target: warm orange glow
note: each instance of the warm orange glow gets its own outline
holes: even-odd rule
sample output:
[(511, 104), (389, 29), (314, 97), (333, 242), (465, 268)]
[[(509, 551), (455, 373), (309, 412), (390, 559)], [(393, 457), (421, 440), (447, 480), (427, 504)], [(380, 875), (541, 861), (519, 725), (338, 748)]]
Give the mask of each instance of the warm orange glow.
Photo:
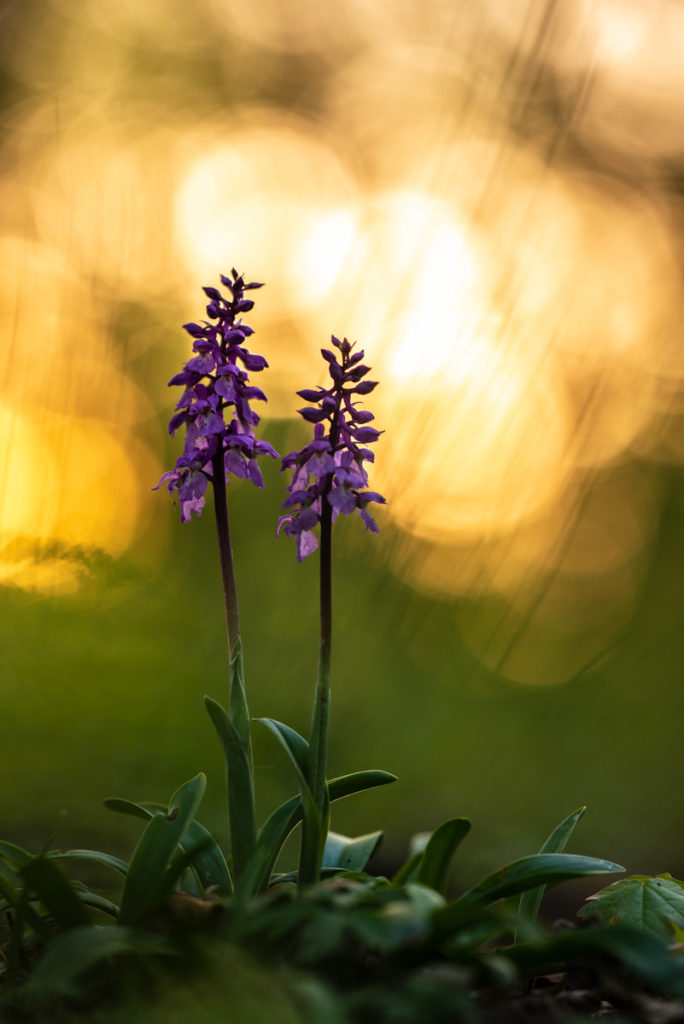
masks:
[(41, 588), (78, 587), (79, 575), (67, 555), (47, 553), (50, 544), (123, 552), (139, 538), (150, 516), (165, 517), (163, 502), (151, 506), (147, 489), (162, 469), (142, 433), (169, 397), (162, 381), (148, 398), (140, 358), (167, 349), (169, 367), (187, 356), (187, 339), (175, 325), (199, 316), (198, 290), (234, 265), (267, 284), (254, 311), (260, 349), (269, 360), (267, 416), (292, 416), (295, 390), (322, 376), (317, 353), (332, 332), (359, 340), (383, 385), (372, 397), (379, 427), (385, 428), (372, 481), (389, 499), (381, 542), (390, 545), (393, 568), (416, 585), (441, 594), (487, 595), (503, 609), (493, 640), (491, 610), (463, 617), (463, 640), (487, 663), (520, 681), (553, 681), (570, 676), (606, 645), (635, 602), (661, 501), (648, 469), (651, 460), (684, 461), (684, 415), (680, 211), (664, 183), (681, 173), (684, 132), (681, 4), (632, 0), (487, 0), (483, 3), (341, 0), (332, 16), (322, 4), (201, 0), (191, 6), (159, 0), (83, 1), (49, 0), (39, 20), (14, 7), (3, 20), (0, 67), (18, 93), (2, 109), (0, 332), (0, 582)]

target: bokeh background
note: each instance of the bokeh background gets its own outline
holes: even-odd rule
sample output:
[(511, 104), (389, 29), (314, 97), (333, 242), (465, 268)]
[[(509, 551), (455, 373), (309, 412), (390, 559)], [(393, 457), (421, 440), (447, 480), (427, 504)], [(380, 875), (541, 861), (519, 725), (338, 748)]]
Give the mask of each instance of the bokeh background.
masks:
[[(256, 295), (254, 348), (268, 357), (263, 434), (284, 453), (304, 442), (294, 391), (325, 379), (319, 351), (333, 333), (360, 340), (381, 384), (369, 403), (383, 429), (371, 484), (389, 498), (375, 538), (357, 520), (336, 526), (333, 773), (380, 766), (401, 776), (397, 785), (341, 804), (334, 823), (341, 830), (386, 829), (385, 864), (401, 857), (411, 834), (463, 813), (476, 823), (459, 861), (464, 884), (503, 861), (535, 850), (556, 821), (582, 803), (590, 806), (573, 848), (622, 861), (630, 871), (684, 873), (684, 628), (684, 350), (681, 337), (684, 156), (684, 7), (676, 0), (339, 0), (333, 7), (313, 0), (4, 0), (0, 5), (0, 563), (1, 755), (0, 820), (5, 838), (40, 844), (67, 808), (59, 843), (127, 850), (138, 829), (101, 808), (104, 796), (163, 799), (199, 768), (210, 773), (203, 821), (224, 835), (222, 763), (201, 696), (225, 697), (225, 642), (212, 516), (181, 527), (167, 493), (149, 491), (178, 453), (165, 428), (175, 399), (165, 384), (190, 353), (181, 323), (203, 315), (201, 288), (234, 266), (267, 286)], [(251, 709), (307, 730), (317, 648), (316, 559), (297, 566), (292, 543), (273, 534), (286, 481), (271, 464), (264, 493), (241, 483), (229, 485)], [(286, 763), (268, 737), (256, 735), (261, 812), (295, 789)]]

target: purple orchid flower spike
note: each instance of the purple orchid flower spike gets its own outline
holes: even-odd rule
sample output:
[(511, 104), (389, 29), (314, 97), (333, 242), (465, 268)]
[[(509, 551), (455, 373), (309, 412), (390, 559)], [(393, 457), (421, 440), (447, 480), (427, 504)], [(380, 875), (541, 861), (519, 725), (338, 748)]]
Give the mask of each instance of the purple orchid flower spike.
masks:
[(169, 386), (183, 386), (184, 390), (168, 425), (171, 436), (183, 425), (186, 431), (184, 449), (173, 469), (164, 473), (156, 487), (166, 482), (169, 493), (177, 492), (181, 511), (181, 523), (189, 521), (193, 513), (199, 517), (204, 506), (207, 483), (214, 480), (217, 455), (222, 457), (224, 479), (230, 475), (251, 480), (258, 488), (264, 485), (257, 459), (259, 455), (279, 456), (269, 443), (255, 438), (255, 428), (261, 418), (249, 407), (252, 400), (267, 401), (263, 391), (249, 383), (249, 373), (263, 370), (268, 364), (262, 356), (251, 353), (244, 344), (254, 330), (242, 321), (240, 314), (248, 312), (254, 305), (253, 300), (245, 297), (245, 292), (262, 287), (258, 282), (246, 283), (234, 268), (230, 277), (221, 275), (221, 282), (231, 293), (231, 298), (225, 298), (217, 288), (207, 286), (203, 289), (209, 300), (206, 310), (209, 319), (202, 324), (191, 322), (183, 326), (193, 339), (193, 356), (169, 382)]
[(341, 341), (333, 335), (332, 344), (337, 351), (322, 349), (331, 379), (331, 387), (301, 390), (297, 393), (309, 405), (299, 410), (301, 416), (314, 426), (314, 439), (300, 450), (289, 453), (282, 461), (282, 469), (294, 469), (289, 491), (277, 528), (295, 539), (298, 562), (319, 548), (319, 541), (314, 531), (320, 524), (319, 592), (320, 596), (320, 635), (318, 669), (311, 726), (307, 775), (315, 810), (304, 815), (298, 882), (304, 887), (320, 878), (325, 839), (329, 825), (329, 795), (327, 777), (332, 631), (332, 524), (337, 515), (358, 512), (367, 529), (377, 532), (377, 526), (368, 508), (371, 503), (386, 503), (383, 496), (367, 489), (368, 477), (364, 463), (374, 461), (374, 454), (367, 446), (378, 439), (381, 432), (369, 425), (374, 415), (358, 405), (354, 398), (370, 394), (378, 383), (364, 379), (370, 368), (362, 363), (364, 351), (353, 352), (354, 346), (345, 338)]
[(262, 286), (257, 282), (246, 283), (234, 268), (230, 277), (221, 275), (221, 281), (231, 294), (226, 298), (216, 287), (205, 287), (207, 320), (202, 323), (189, 322), (183, 326), (193, 340), (193, 355), (168, 384), (185, 388), (168, 425), (171, 436), (182, 426), (186, 428), (184, 448), (173, 469), (163, 474), (157, 486), (165, 482), (170, 493), (178, 492), (182, 523), (203, 511), (208, 483), (212, 483), (227, 632), (229, 660), (229, 712), (209, 696), (204, 699), (220, 738), (229, 733), (231, 740), (224, 747), (229, 783), (228, 807), (232, 870), (238, 879), (247, 868), (256, 846), (256, 819), (250, 717), (244, 685), (244, 673), (236, 578), (231, 542), (226, 487), (228, 476), (250, 479), (256, 486), (264, 487), (258, 460), (259, 455), (279, 455), (271, 445), (254, 437), (259, 417), (250, 407), (251, 400), (267, 400), (262, 390), (249, 383), (249, 373), (262, 371), (267, 366), (266, 359), (249, 351), (245, 342), (254, 332), (240, 317), (255, 305), (244, 293)]
[(277, 529), (295, 538), (298, 562), (313, 553), (318, 548), (318, 539), (313, 531), (322, 520), (324, 501), (331, 505), (333, 522), (339, 513), (350, 514), (357, 510), (367, 529), (377, 533), (378, 527), (368, 507), (370, 503), (385, 503), (385, 497), (367, 488), (369, 478), (363, 463), (374, 461), (374, 453), (366, 446), (377, 440), (381, 432), (368, 424), (375, 418), (370, 411), (360, 408), (353, 398), (371, 393), (378, 383), (363, 379), (370, 368), (362, 363), (364, 351), (353, 352), (354, 346), (345, 338), (341, 341), (332, 335), (332, 344), (340, 352), (341, 360), (332, 350), (322, 349), (322, 355), (327, 362), (332, 383), (329, 388), (306, 389), (298, 392), (299, 397), (312, 404), (298, 411), (306, 421), (314, 424), (314, 439), (299, 451), (289, 453), (282, 460), (283, 469), (292, 468), (294, 472)]

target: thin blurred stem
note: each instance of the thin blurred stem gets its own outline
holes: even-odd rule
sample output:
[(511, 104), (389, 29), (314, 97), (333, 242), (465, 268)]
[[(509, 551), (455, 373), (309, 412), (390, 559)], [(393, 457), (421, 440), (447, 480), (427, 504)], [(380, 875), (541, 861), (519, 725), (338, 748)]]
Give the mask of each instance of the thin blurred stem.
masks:
[(254, 850), (256, 842), (256, 823), (253, 756), (251, 737), (251, 723), (244, 685), (244, 669), (235, 573), (229, 526), (223, 453), (219, 452), (212, 460), (214, 493), (214, 504), (223, 589), (229, 656), (229, 719), (234, 731), (235, 746), (228, 758), (227, 768), (228, 780), (228, 814), (234, 875), (240, 878)]

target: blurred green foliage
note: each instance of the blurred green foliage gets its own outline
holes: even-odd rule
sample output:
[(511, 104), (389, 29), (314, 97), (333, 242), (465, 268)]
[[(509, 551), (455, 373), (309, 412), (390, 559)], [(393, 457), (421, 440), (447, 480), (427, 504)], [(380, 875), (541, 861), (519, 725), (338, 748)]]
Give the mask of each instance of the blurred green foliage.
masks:
[[(667, 493), (657, 549), (639, 611), (627, 631), (601, 662), (563, 686), (530, 688), (515, 685), (484, 670), (458, 640), (459, 603), (415, 593), (394, 576), (379, 544), (354, 521), (336, 526), (331, 774), (380, 767), (400, 776), (395, 785), (346, 800), (335, 811), (332, 827), (354, 835), (382, 827), (388, 840), (376, 863), (389, 869), (405, 854), (409, 836), (449, 816), (468, 815), (477, 823), (461, 853), (459, 883), (467, 885), (495, 865), (537, 848), (558, 817), (582, 803), (589, 806), (582, 828), (581, 851), (621, 861), (629, 871), (684, 873), (684, 797), (678, 782), (682, 751), (684, 632), (681, 628), (681, 579), (684, 566), (684, 474), (669, 469), (663, 480)], [(171, 523), (168, 550), (158, 565), (150, 565), (143, 549), (120, 562), (91, 556), (83, 587), (73, 596), (40, 597), (9, 588), (0, 589), (1, 698), (3, 784), (0, 799), (3, 838), (36, 845), (46, 838), (64, 807), (70, 812), (55, 843), (130, 852), (138, 826), (106, 811), (101, 802), (108, 795), (155, 801), (200, 769), (210, 780), (200, 820), (224, 838), (225, 795), (221, 753), (202, 703), (203, 693), (224, 701), (227, 665), (221, 594), (212, 517), (207, 515), (187, 526)], [(292, 543), (276, 540), (274, 527), (284, 487), (276, 466), (266, 466), (266, 491), (231, 484), (230, 498), (251, 714), (277, 717), (306, 733), (317, 657), (317, 568), (315, 558), (296, 565)], [(289, 767), (270, 735), (254, 728), (260, 819), (294, 791)], [(280, 449), (288, 449), (282, 428), (267, 435)], [(160, 516), (177, 514), (160, 494)]]

